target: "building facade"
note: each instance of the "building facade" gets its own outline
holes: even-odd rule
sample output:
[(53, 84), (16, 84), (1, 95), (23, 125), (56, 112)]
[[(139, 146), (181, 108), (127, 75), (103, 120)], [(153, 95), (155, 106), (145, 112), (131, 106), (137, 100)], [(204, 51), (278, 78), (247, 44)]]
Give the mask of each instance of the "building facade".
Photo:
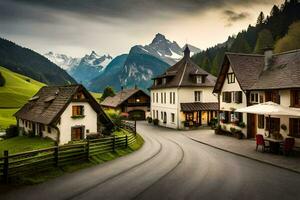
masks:
[(103, 108), (107, 110), (107, 109), (111, 109), (124, 113), (128, 113), (128, 117), (129, 119), (142, 120), (146, 119), (150, 110), (150, 96), (143, 91), (143, 90), (137, 88), (133, 88), (131, 89), (123, 89), (114, 96), (105, 98), (103, 102), (100, 103)]
[(212, 93), (216, 78), (199, 67), (190, 59), (190, 51), (187, 46), (185, 50), (183, 59), (170, 68), (162, 75), (154, 78), (154, 83), (150, 89), (151, 97), (151, 115), (153, 119), (159, 119), (159, 125), (176, 129), (190, 128), (209, 124), (210, 120), (216, 117), (218, 109), (217, 96)]
[[(262, 55), (227, 53), (224, 59), (223, 64), (214, 89), (214, 92), (219, 94), (220, 110), (220, 124), (222, 129), (229, 131), (231, 127), (242, 130), (245, 137), (250, 138), (254, 138), (256, 134), (268, 135), (268, 129), (270, 125), (272, 133), (277, 132), (284, 136), (291, 136), (296, 138), (300, 138), (300, 118), (289, 116), (268, 117), (261, 115), (238, 113), (234, 111), (237, 109), (268, 101), (272, 101), (286, 107), (290, 107), (300, 112), (300, 51), (298, 50), (278, 54), (274, 54), (270, 48)], [(300, 141), (296, 139), (298, 146)]]
[(19, 129), (22, 134), (30, 134), (38, 136), (50, 138), (59, 143), (57, 144), (65, 144), (71, 141), (84, 139), (91, 134), (107, 133), (113, 128), (113, 124), (109, 118), (106, 115), (97, 102), (82, 85), (71, 85), (67, 86), (46, 86), (40, 89), (37, 94), (32, 97), (27, 104), (24, 105), (15, 115)]

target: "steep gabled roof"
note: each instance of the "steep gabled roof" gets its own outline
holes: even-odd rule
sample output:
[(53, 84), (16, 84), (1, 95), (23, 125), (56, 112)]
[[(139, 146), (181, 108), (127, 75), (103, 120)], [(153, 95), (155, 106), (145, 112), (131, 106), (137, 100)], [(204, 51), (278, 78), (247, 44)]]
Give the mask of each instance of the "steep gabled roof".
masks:
[(278, 54), (274, 54), (271, 66), (266, 70), (261, 72), (258, 81), (256, 81), (255, 85), (254, 83), (250, 89), (251, 90), (273, 89), (296, 88), (300, 88), (300, 50), (296, 50)]
[(265, 69), (265, 55), (246, 54), (230, 53), (226, 53), (214, 90), (215, 93), (220, 92), (222, 88), (224, 82), (230, 65), (234, 73), (242, 90), (258, 90), (273, 89), (296, 88), (300, 88), (300, 50), (295, 50), (278, 54), (274, 54), (271, 59), (270, 65)]
[(30, 99), (28, 103), (24, 105), (21, 109), (14, 114), (15, 117), (18, 118), (40, 123), (48, 125), (54, 125), (58, 120), (69, 104), (73, 99), (74, 95), (78, 92), (82, 92), (85, 96), (86, 99), (90, 104), (95, 111), (99, 114), (101, 122), (111, 129), (113, 125), (111, 121), (106, 115), (99, 104), (97, 102), (85, 88), (81, 85), (68, 85), (66, 86), (44, 86)]
[[(194, 87), (205, 86), (213, 86), (215, 85), (216, 77), (215, 77), (201, 68), (196, 64), (192, 61), (189, 55), (185, 55), (181, 60), (174, 65), (169, 68), (165, 73), (159, 76), (154, 78), (155, 79), (166, 77), (171, 77), (167, 82), (166, 84), (155, 85), (153, 84), (151, 88), (151, 89), (160, 88), (183, 87), (191, 87), (196, 86)], [(206, 79), (204, 83), (196, 83), (192, 78), (193, 75), (202, 75), (206, 76)]]
[(131, 89), (124, 89), (117, 93), (116, 95), (112, 97), (108, 97), (104, 99), (104, 101), (100, 103), (103, 106), (109, 107), (113, 107), (114, 108), (119, 106), (125, 101), (135, 94), (139, 92), (141, 92), (145, 94), (146, 96), (150, 96), (144, 92), (144, 91), (140, 89), (133, 88)]
[(264, 66), (264, 56), (261, 55), (251, 54), (226, 53), (224, 59), (222, 66), (220, 70), (219, 75), (217, 79), (216, 84), (214, 88), (214, 93), (216, 93), (220, 92), (223, 86), (229, 67), (231, 67), (242, 90), (246, 90), (251, 88), (257, 81), (259, 77), (261, 71), (263, 70)]

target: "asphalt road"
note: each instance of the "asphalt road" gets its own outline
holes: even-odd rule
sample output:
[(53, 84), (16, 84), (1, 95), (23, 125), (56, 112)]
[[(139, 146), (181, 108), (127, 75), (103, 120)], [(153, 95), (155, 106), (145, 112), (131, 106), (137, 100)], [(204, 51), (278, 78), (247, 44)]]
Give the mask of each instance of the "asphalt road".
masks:
[(71, 199), (149, 199), (153, 200), (160, 199), (233, 199), (241, 200), (246, 199), (279, 199), (283, 200), (290, 199), (295, 200), (300, 199), (300, 176), (299, 174), (241, 157), (206, 146), (193, 141), (183, 135), (184, 132), (150, 126), (143, 122), (138, 124), (138, 132), (145, 138), (145, 144), (140, 150), (122, 158), (60, 177), (42, 184), (33, 186), (29, 186), (6, 193), (0, 194), (0, 199), (44, 200)]

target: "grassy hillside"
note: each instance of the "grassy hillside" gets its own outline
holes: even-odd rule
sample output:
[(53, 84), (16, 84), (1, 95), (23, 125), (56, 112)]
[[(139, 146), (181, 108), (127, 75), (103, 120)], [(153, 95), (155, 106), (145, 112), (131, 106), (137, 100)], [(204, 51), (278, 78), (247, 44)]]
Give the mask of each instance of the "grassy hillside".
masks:
[(5, 79), (5, 83), (4, 87), (0, 87), (0, 108), (18, 108), (20, 107), (41, 88), (44, 84), (27, 77), (13, 72), (7, 69), (0, 66), (0, 71), (3, 76)]
[(33, 96), (44, 84), (22, 75), (13, 72), (7, 69), (0, 66), (0, 71), (5, 80), (5, 85), (2, 87), (0, 87), (0, 130), (5, 128), (11, 124), (16, 124), (15, 119), (12, 115), (22, 106), (27, 102), (29, 98)]

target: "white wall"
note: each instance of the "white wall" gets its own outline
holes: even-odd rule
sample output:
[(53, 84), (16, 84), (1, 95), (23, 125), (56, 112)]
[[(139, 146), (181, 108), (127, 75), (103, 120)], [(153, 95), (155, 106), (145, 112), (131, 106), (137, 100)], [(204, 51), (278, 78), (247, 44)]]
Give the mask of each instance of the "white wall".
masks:
[[(86, 136), (86, 131), (89, 130), (89, 133), (96, 133), (97, 131), (97, 114), (90, 105), (89, 103), (85, 102), (71, 102), (68, 106), (65, 111), (61, 116), (61, 124), (57, 125), (60, 130), (60, 144), (64, 144), (69, 142), (70, 140), (71, 142), (71, 128), (75, 126), (84, 126), (85, 128), (84, 139)], [(76, 106), (74, 105), (80, 106), (84, 106), (84, 113), (85, 117), (81, 118), (72, 118), (72, 106)]]
[[(158, 113), (159, 125), (164, 126), (171, 128), (177, 128), (181, 129), (184, 128), (184, 124), (181, 122), (185, 121), (185, 115), (181, 112), (181, 108), (180, 103), (190, 103), (195, 102), (195, 96), (194, 92), (197, 91), (201, 91), (202, 93), (201, 102), (216, 102), (217, 104), (217, 96), (216, 96), (212, 93), (213, 89), (213, 87), (187, 87), (183, 88), (173, 88), (155, 89), (151, 90), (151, 114), (152, 118), (156, 118), (158, 117), (153, 117), (153, 110), (158, 111)], [(175, 92), (175, 104), (170, 104), (170, 92)], [(167, 122), (168, 123), (164, 124), (162, 119), (161, 118), (161, 112), (166, 112), (167, 114)], [(166, 103), (161, 103), (161, 93), (166, 93)], [(171, 120), (171, 114), (174, 113), (175, 115), (175, 120), (173, 123)], [(158, 102), (156, 102), (156, 93), (158, 93)], [(155, 101), (153, 101), (153, 96), (155, 97)]]

